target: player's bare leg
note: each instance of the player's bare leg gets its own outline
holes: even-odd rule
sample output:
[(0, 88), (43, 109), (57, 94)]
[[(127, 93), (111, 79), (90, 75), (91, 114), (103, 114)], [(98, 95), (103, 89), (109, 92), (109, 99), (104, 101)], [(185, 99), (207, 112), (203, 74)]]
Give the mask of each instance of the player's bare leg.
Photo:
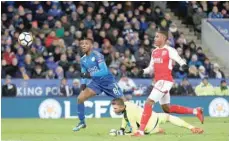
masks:
[(80, 120), (80, 122), (77, 126), (73, 128), (73, 131), (78, 131), (83, 128), (86, 128), (86, 125), (84, 119), (85, 121), (84, 108), (85, 108), (84, 105), (84, 101), (85, 101), (90, 98), (96, 95), (96, 94), (93, 90), (89, 88), (85, 88), (83, 91), (82, 90), (80, 94), (77, 98), (78, 112), (78, 116)]
[(139, 130), (133, 135), (136, 136), (142, 136), (144, 135), (144, 131), (147, 124), (151, 116), (152, 112), (152, 107), (155, 103), (154, 100), (152, 100), (148, 98), (146, 101), (144, 108), (144, 110), (142, 116)]
[(164, 105), (161, 105), (162, 108), (165, 113), (169, 113), (184, 114), (192, 114), (196, 115), (203, 125), (204, 119), (203, 109), (199, 107), (195, 108), (191, 108), (178, 105), (162, 104)]

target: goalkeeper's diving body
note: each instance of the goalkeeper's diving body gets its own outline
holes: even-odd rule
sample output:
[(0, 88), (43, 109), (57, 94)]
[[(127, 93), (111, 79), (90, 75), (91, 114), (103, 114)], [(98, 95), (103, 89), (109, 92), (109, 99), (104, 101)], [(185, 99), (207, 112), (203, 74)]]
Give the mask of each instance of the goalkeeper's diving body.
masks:
[[(112, 97), (115, 98), (120, 98), (124, 100), (125, 100), (124, 96), (116, 81), (114, 77), (109, 70), (105, 62), (104, 57), (102, 54), (94, 50), (93, 49), (93, 40), (89, 38), (85, 38), (80, 41), (80, 47), (84, 55), (81, 59), (80, 61), (81, 71), (81, 91), (77, 99), (77, 103), (78, 115), (80, 121), (78, 125), (72, 129), (74, 130), (72, 131), (78, 131), (81, 129), (86, 127), (85, 120), (85, 113), (84, 101), (85, 101), (91, 97), (101, 94), (103, 92), (107, 95)], [(87, 79), (91, 79), (91, 83), (87, 84)]]
[[(140, 107), (133, 103), (126, 101), (125, 103), (122, 99), (118, 98), (116, 98), (112, 100), (112, 106), (114, 110), (115, 113), (118, 114), (123, 113), (123, 115), (121, 127), (119, 131), (117, 131), (117, 134), (120, 135), (124, 135), (125, 133), (125, 129), (127, 125), (128, 121), (129, 122), (132, 129), (131, 135), (133, 135), (137, 131), (139, 126), (140, 126), (141, 117), (143, 113), (143, 108)], [(197, 134), (201, 134), (205, 131), (203, 129), (195, 127), (192, 125), (186, 122), (178, 117), (170, 115), (166, 113), (154, 113), (150, 118), (148, 123), (147, 124), (144, 133), (145, 131), (145, 134), (164, 133), (164, 129), (160, 128), (159, 125), (164, 123), (169, 122), (177, 126), (186, 128), (190, 130), (191, 130), (192, 133)]]

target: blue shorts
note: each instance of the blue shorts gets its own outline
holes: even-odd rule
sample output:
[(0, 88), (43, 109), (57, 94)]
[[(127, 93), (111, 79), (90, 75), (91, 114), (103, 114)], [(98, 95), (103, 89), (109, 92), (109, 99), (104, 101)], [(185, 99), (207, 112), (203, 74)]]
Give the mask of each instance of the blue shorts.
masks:
[(93, 90), (98, 95), (102, 93), (103, 92), (108, 96), (110, 96), (114, 98), (118, 98), (124, 96), (120, 88), (117, 84), (116, 80), (112, 77), (103, 77), (105, 78), (96, 79), (91, 81), (87, 86), (89, 88)]

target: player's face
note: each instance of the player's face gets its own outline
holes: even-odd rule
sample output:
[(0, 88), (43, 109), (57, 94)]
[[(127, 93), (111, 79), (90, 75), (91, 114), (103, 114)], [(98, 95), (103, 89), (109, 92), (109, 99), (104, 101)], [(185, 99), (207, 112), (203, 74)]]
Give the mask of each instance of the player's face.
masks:
[(154, 45), (159, 47), (164, 44), (165, 44), (166, 40), (166, 37), (162, 34), (157, 32), (154, 39)]
[(82, 49), (83, 53), (85, 53), (89, 52), (92, 47), (92, 45), (91, 41), (87, 40), (81, 40), (80, 43), (81, 51)]
[(119, 105), (112, 105), (113, 108), (115, 113), (118, 114), (122, 113), (124, 109), (124, 107)]

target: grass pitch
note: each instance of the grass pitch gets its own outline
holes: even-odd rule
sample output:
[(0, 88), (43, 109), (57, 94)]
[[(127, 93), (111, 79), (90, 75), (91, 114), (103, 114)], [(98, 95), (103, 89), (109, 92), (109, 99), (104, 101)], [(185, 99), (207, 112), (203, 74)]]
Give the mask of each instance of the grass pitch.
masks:
[(2, 141), (141, 141), (139, 140), (146, 141), (229, 141), (229, 118), (209, 118), (209, 117), (205, 119), (205, 124), (201, 125), (197, 118), (191, 117), (193, 118), (188, 117), (184, 118), (183, 119), (197, 127), (202, 127), (205, 131), (205, 133), (201, 135), (193, 135), (189, 130), (171, 125), (172, 124), (168, 123), (160, 126), (165, 129), (166, 133), (165, 135), (153, 135), (145, 136), (141, 138), (132, 137), (128, 136), (119, 136), (113, 137), (108, 134), (111, 128), (119, 129), (121, 123), (121, 119), (104, 118), (100, 119), (87, 119), (87, 128), (78, 132), (73, 132), (72, 129), (78, 120), (68, 119), (2, 119)]

